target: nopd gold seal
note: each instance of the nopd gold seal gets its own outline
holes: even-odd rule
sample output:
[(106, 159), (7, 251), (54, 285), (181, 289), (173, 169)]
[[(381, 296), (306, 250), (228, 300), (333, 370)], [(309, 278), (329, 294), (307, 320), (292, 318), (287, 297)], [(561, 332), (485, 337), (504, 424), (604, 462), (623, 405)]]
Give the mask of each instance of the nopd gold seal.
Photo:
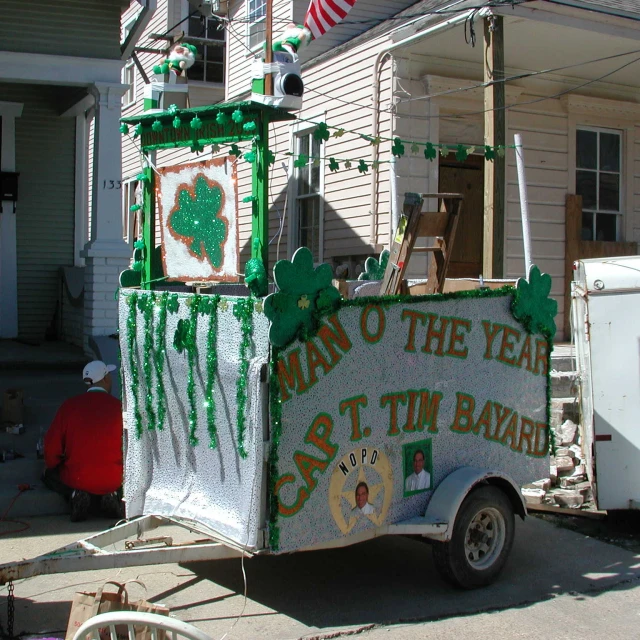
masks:
[(387, 457), (381, 450), (371, 447), (361, 447), (353, 450), (337, 462), (331, 477), (329, 489), (329, 507), (338, 527), (343, 534), (347, 535), (361, 518), (366, 518), (378, 527), (383, 524), (391, 503), (393, 484), (393, 475), (391, 466)]

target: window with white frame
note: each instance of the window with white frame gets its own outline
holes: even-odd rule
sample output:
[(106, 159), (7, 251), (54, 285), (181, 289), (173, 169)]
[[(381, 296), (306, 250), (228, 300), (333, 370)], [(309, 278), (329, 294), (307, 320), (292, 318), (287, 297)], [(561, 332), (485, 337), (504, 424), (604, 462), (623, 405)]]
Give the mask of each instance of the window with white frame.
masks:
[(258, 48), (264, 41), (265, 37), (266, 11), (266, 0), (247, 0), (248, 41), (248, 45), (251, 50)]
[[(296, 246), (292, 249), (304, 246), (311, 250), (315, 262), (320, 262), (322, 258), (322, 226), (323, 204), (323, 178), (321, 169), (322, 165), (320, 158), (321, 152), (321, 143), (313, 137), (313, 128), (296, 134), (294, 138), (294, 172), (293, 223), (294, 230), (293, 241)], [(301, 165), (301, 161), (305, 161), (303, 166), (295, 166)]]
[(618, 241), (621, 235), (622, 197), (622, 136), (620, 131), (588, 127), (579, 127), (576, 131), (576, 194), (582, 196), (582, 240)]
[(135, 179), (131, 179), (123, 182), (122, 199), (122, 206), (123, 238), (131, 247), (140, 234), (140, 217), (141, 208), (135, 211), (131, 211), (132, 205), (142, 205), (142, 196), (139, 181)]
[(203, 38), (220, 42), (220, 45), (196, 44), (197, 54), (195, 64), (189, 69), (188, 74), (190, 80), (214, 83), (223, 83), (225, 66), (225, 34), (224, 23), (216, 17), (207, 18), (199, 15), (189, 17), (188, 30), (189, 37)]
[[(123, 84), (128, 84), (129, 86), (128, 90), (122, 97), (122, 106), (123, 108), (135, 103), (136, 97), (136, 70), (134, 62), (132, 58), (129, 58), (122, 70), (121, 80)], [(125, 42), (136, 20), (134, 18), (122, 26), (122, 43)]]

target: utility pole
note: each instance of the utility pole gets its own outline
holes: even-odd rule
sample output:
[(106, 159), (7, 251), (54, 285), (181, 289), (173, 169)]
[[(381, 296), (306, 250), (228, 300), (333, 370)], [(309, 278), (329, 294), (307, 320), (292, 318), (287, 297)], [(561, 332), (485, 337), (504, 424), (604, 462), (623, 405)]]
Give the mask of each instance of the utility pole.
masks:
[[(489, 83), (484, 90), (484, 126), (485, 144), (495, 148), (499, 146), (504, 147), (506, 143), (506, 125), (505, 102), (503, 17), (491, 15), (484, 19), (484, 82)], [(483, 276), (489, 278), (503, 278), (504, 270), (505, 204), (505, 178), (506, 154), (496, 154), (492, 161), (485, 160), (484, 175), (484, 222), (483, 245)]]

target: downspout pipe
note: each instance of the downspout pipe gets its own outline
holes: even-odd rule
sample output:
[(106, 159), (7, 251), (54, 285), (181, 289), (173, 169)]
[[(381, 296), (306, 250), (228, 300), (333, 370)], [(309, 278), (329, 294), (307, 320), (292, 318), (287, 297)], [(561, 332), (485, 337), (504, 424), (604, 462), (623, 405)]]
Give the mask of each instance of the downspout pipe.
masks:
[[(382, 62), (396, 50), (419, 41), (435, 33), (446, 30), (464, 22), (475, 10), (468, 10), (447, 20), (427, 28), (386, 46), (379, 51), (374, 62), (372, 85), (372, 100), (373, 116), (371, 137), (374, 138), (378, 135), (379, 123), (380, 84), (379, 79)], [(376, 231), (378, 222), (377, 203), (377, 188), (379, 171), (376, 165), (379, 155), (378, 146), (373, 146), (371, 176), (370, 225), (369, 242), (371, 246), (375, 246), (377, 237)], [(425, 19), (421, 17), (408, 25), (403, 25), (400, 29), (405, 29), (412, 24)], [(396, 203), (391, 203), (390, 209), (392, 214)], [(393, 177), (395, 181), (395, 171)]]
[(126, 60), (131, 57), (135, 47), (154, 14), (157, 8), (157, 0), (137, 0), (142, 6), (141, 12), (139, 12), (135, 22), (121, 47), (121, 60)]

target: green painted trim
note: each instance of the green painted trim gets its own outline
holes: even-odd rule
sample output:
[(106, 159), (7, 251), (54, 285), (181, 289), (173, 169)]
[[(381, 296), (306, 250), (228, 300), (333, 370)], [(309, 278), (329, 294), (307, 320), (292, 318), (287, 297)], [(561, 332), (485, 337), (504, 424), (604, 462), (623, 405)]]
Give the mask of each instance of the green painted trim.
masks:
[(252, 252), (251, 257), (261, 259), (265, 269), (268, 273), (268, 252), (269, 236), (268, 213), (268, 161), (269, 141), (268, 136), (269, 118), (265, 115), (259, 125), (259, 133), (255, 140), (256, 160), (252, 165), (252, 193), (255, 197), (252, 203), (252, 241), (251, 246)]
[(157, 269), (155, 262), (158, 258), (157, 252), (155, 250), (155, 226), (156, 222), (155, 201), (154, 195), (155, 191), (155, 173), (151, 167), (148, 167), (142, 171), (147, 178), (143, 184), (143, 239), (144, 243), (143, 258), (144, 263), (143, 270), (143, 277), (144, 283), (143, 288), (148, 289), (153, 289), (151, 282)]

